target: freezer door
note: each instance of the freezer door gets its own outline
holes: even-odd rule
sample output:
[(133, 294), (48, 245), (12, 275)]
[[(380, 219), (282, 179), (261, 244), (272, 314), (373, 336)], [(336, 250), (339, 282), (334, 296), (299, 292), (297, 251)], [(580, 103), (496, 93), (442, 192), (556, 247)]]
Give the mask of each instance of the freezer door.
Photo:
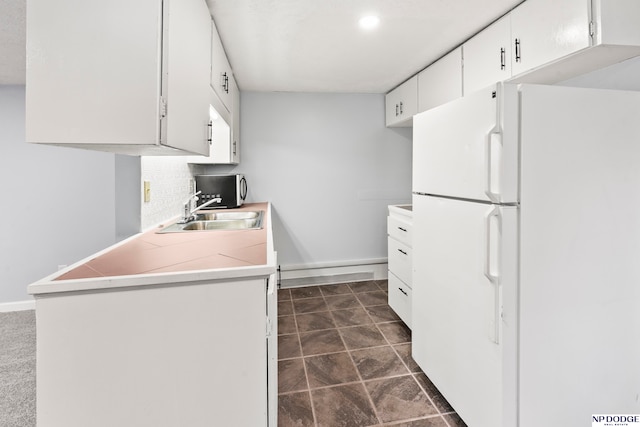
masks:
[(502, 410), (512, 410), (515, 405), (515, 380), (514, 375), (503, 377), (503, 368), (513, 366), (511, 353), (504, 348), (514, 349), (515, 317), (513, 312), (502, 313), (503, 297), (509, 299), (509, 307), (513, 306), (515, 283), (516, 224), (517, 208), (426, 196), (413, 196), (414, 225), (414, 266), (412, 330), (413, 357), (431, 380), (468, 425), (476, 427), (515, 427), (514, 413), (506, 416)]
[[(517, 202), (517, 125), (516, 120), (516, 86), (499, 84), (486, 88), (449, 103), (414, 116), (413, 139), (413, 193), (439, 195), (498, 203)], [(500, 114), (503, 109), (507, 114)]]
[(556, 426), (576, 427), (588, 424), (592, 414), (640, 414), (640, 92), (629, 92), (545, 86), (523, 86), (521, 93), (522, 113), (522, 161), (520, 323), (521, 330), (520, 387), (520, 427)]

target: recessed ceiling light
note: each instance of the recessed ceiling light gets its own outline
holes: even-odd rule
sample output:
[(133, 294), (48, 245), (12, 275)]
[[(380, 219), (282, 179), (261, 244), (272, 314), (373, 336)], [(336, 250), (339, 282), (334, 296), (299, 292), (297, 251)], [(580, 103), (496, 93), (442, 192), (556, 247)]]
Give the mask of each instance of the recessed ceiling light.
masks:
[(362, 29), (369, 30), (373, 29), (373, 28), (377, 27), (380, 21), (379, 17), (374, 15), (363, 16), (359, 21), (359, 25)]

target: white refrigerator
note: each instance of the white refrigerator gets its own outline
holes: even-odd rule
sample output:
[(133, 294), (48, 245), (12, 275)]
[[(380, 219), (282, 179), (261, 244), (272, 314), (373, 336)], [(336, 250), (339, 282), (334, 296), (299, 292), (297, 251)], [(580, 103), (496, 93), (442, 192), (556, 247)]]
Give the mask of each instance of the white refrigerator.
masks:
[(413, 281), (413, 357), (469, 427), (590, 427), (593, 414), (640, 414), (640, 93), (552, 86), (499, 84), (415, 116), (413, 146), (414, 272)]

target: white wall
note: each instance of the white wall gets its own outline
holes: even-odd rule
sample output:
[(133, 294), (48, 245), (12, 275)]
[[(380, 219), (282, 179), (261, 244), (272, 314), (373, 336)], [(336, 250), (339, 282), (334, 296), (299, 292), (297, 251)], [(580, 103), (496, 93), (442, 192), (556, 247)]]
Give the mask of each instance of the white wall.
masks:
[(206, 173), (242, 172), (246, 174), (249, 186), (248, 201), (271, 201), (274, 214), (274, 237), (280, 263), (284, 266), (324, 263), (350, 263), (387, 257), (386, 232), (387, 205), (411, 202), (411, 129), (386, 129), (384, 113), (384, 94), (334, 94), (241, 92), (241, 164), (237, 167), (209, 166)]
[(141, 206), (141, 229), (144, 230), (182, 214), (184, 203), (193, 191), (191, 181), (201, 166), (188, 164), (187, 156), (141, 156), (140, 187), (142, 189), (144, 180), (150, 182), (150, 202), (144, 202), (142, 190), (139, 194)]
[(141, 160), (139, 156), (115, 155), (115, 207), (116, 229), (116, 240), (120, 241), (128, 237), (141, 231), (141, 200), (142, 196), (141, 165)]
[(114, 154), (91, 152), (82, 150), (29, 144), (25, 142), (24, 123), (25, 86), (0, 86), (0, 179), (2, 202), (0, 219), (0, 303), (19, 301), (31, 299), (26, 290), (28, 284), (56, 271), (58, 266), (75, 262), (114, 243), (115, 239), (114, 174)]

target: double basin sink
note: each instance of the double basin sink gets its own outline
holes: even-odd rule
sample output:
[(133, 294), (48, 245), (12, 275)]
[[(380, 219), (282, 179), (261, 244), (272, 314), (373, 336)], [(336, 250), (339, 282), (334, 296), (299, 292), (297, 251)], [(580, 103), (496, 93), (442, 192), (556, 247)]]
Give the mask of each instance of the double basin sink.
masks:
[(239, 211), (237, 212), (200, 212), (196, 214), (194, 219), (185, 223), (175, 223), (167, 226), (158, 231), (158, 233), (201, 231), (226, 230), (226, 231), (237, 230), (241, 230), (258, 229), (262, 228), (264, 211)]

